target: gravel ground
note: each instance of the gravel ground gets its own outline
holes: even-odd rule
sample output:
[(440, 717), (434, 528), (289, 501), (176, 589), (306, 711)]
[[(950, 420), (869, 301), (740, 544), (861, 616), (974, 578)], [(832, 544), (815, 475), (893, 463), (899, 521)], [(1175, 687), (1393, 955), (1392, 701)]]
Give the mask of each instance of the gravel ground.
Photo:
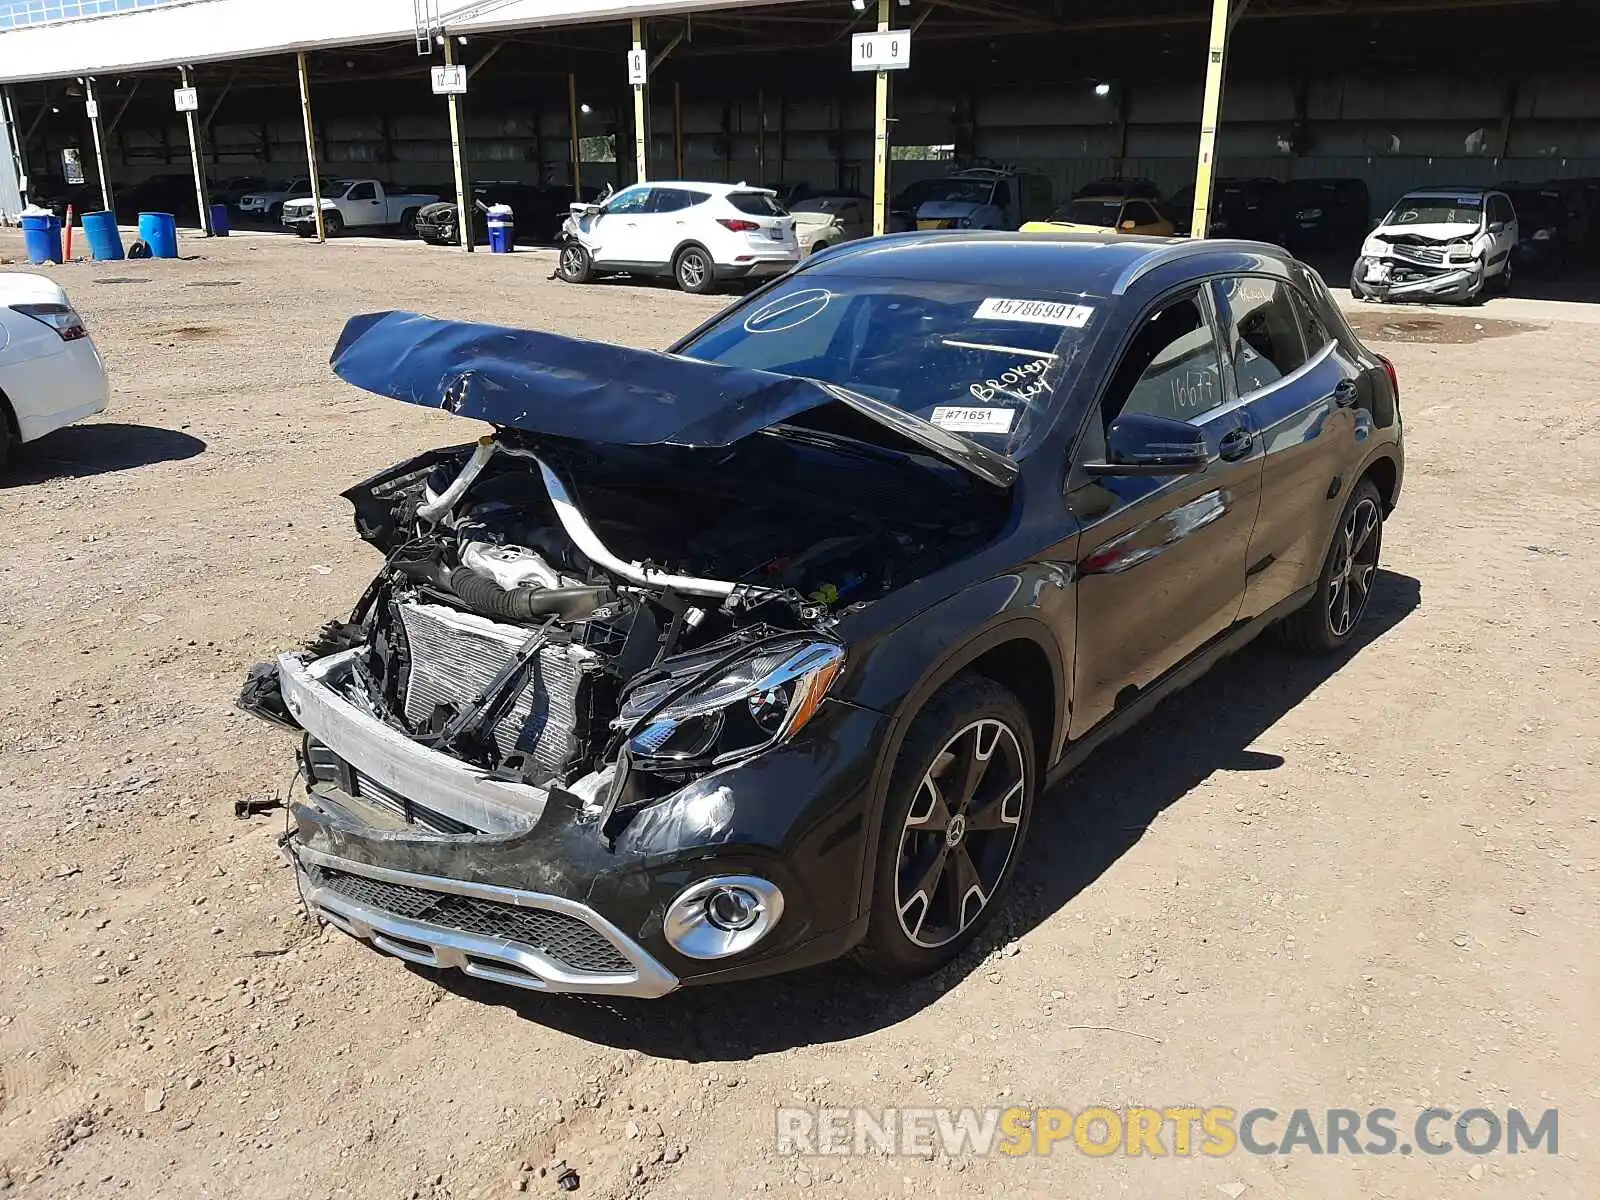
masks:
[[(242, 238), (186, 245), (194, 259), (58, 267), (114, 372), (114, 405), (102, 419), (46, 438), (0, 479), (0, 946), (0, 1189), (23, 1195), (459, 1198), (558, 1193), (556, 1159), (578, 1172), (580, 1197), (800, 1196), (1588, 1197), (1600, 1194), (1595, 1127), (1600, 1113), (1600, 866), (1595, 729), (1600, 728), (1600, 382), (1591, 309), (1500, 300), (1464, 314), (1362, 307), (1357, 321), (1402, 377), (1410, 468), (1362, 646), (1343, 664), (1306, 663), (1260, 645), (1238, 656), (1095, 757), (1043, 807), (1016, 897), (988, 938), (940, 978), (888, 992), (842, 968), (628, 1006), (540, 997), (430, 974), (305, 924), (275, 846), (282, 814), (236, 820), (233, 801), (286, 795), (294, 741), (231, 708), (245, 667), (303, 639), (358, 596), (376, 559), (353, 535), (340, 488), (421, 448), (466, 439), (461, 422), (353, 392), (330, 376), (325, 358), (347, 315), (399, 306), (660, 347), (721, 304), (655, 287), (550, 283), (551, 254), (465, 258), (416, 246)], [(1559, 1154), (1089, 1157), (1064, 1142), (1049, 1158), (802, 1158), (776, 1152), (775, 1105), (1095, 1105), (1397, 1109), (1401, 1129), (1423, 1107), (1560, 1110)]]

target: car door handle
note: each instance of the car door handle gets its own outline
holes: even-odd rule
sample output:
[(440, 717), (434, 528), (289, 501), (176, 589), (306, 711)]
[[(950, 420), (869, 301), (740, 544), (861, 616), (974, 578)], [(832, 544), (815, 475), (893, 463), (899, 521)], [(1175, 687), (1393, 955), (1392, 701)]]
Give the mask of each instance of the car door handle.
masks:
[(1232, 429), (1222, 437), (1219, 443), (1219, 457), (1226, 461), (1236, 461), (1245, 457), (1252, 451), (1254, 439), (1251, 431), (1240, 426)]
[(1359, 390), (1354, 380), (1348, 379), (1342, 379), (1333, 390), (1333, 397), (1335, 405), (1342, 408), (1355, 407), (1359, 400)]

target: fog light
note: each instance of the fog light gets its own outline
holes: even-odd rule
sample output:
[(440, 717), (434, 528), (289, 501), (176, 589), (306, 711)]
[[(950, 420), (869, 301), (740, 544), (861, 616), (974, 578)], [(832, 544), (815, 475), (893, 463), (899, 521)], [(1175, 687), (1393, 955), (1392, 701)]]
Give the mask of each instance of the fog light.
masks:
[(663, 920), (663, 933), (670, 944), (685, 956), (698, 959), (716, 959), (740, 953), (753, 947), (775, 927), (783, 911), (782, 891), (770, 882), (753, 876), (730, 876), (702, 880), (685, 889), (669, 905)]

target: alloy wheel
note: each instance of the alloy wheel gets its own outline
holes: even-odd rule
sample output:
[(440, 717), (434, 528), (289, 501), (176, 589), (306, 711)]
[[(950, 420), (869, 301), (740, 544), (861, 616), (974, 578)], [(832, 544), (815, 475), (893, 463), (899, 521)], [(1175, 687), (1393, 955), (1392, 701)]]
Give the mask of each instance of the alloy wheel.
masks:
[(895, 890), (896, 908), (903, 934), (916, 945), (935, 949), (959, 937), (987, 907), (1015, 850), (1026, 798), (1026, 772), (1022, 750), (1014, 731), (1001, 720), (986, 718), (967, 725), (948, 740), (923, 776), (901, 832)]
[(568, 244), (561, 252), (560, 264), (563, 274), (572, 277), (581, 273), (583, 266), (583, 251), (575, 245)]
[(702, 255), (694, 252), (683, 254), (679, 264), (679, 278), (686, 289), (700, 288), (705, 282), (707, 265)]
[(1347, 514), (1339, 534), (1338, 555), (1329, 579), (1327, 594), (1327, 607), (1329, 626), (1334, 635), (1341, 638), (1348, 634), (1362, 615), (1368, 602), (1377, 568), (1380, 542), (1377, 533), (1380, 523), (1377, 503), (1369, 497), (1364, 497)]

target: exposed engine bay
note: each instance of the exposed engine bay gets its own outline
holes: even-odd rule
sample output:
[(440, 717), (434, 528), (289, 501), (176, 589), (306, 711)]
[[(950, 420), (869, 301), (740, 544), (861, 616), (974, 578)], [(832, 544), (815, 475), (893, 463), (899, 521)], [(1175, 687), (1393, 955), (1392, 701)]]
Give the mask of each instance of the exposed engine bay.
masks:
[[(585, 798), (615, 810), (672, 790), (711, 766), (757, 752), (798, 729), (822, 701), (844, 660), (834, 628), (841, 616), (966, 553), (994, 535), (1009, 506), (1005, 498), (950, 467), (870, 447), (851, 448), (799, 429), (773, 430), (717, 450), (579, 444), (503, 430), (472, 445), (431, 452), (348, 490), (360, 535), (385, 553), (386, 562), (347, 621), (331, 624), (303, 658), (348, 657), (348, 668), (328, 680), (344, 701), (414, 741), (509, 783), (580, 788), (604, 779), (609, 793)], [(375, 786), (360, 792), (413, 822), (446, 833), (475, 827)], [(339, 761), (308, 738), (310, 777), (338, 779)], [(608, 776), (624, 750), (629, 751), (626, 787)], [(241, 703), (260, 713), (266, 704), (247, 687)]]

